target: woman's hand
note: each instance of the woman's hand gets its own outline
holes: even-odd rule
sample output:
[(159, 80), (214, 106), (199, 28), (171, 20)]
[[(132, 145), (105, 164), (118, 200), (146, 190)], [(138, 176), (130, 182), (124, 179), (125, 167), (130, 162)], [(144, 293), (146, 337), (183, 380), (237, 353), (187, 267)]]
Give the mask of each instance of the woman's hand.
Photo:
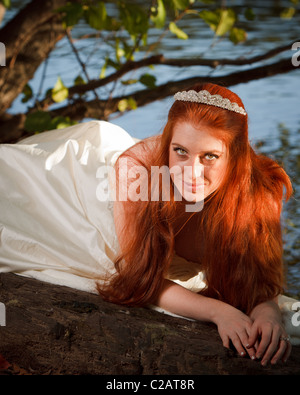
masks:
[(226, 304), (222, 304), (221, 308), (218, 312), (214, 321), (217, 326), (219, 334), (223, 343), (223, 347), (230, 348), (230, 340), (237, 351), (241, 356), (245, 356), (247, 351), (251, 359), (255, 359), (255, 353), (254, 343), (251, 347), (249, 337), (253, 323), (252, 319), (250, 318), (239, 310), (231, 306)]
[(283, 325), (281, 317), (281, 313), (277, 303), (274, 301), (268, 301), (258, 305), (251, 311), (250, 318), (254, 321), (251, 328), (248, 347), (252, 350), (256, 342), (257, 344), (255, 358), (262, 358), (261, 364), (264, 366), (270, 361), (272, 365), (280, 361), (286, 362), (291, 352), (291, 343), (287, 340), (288, 336)]

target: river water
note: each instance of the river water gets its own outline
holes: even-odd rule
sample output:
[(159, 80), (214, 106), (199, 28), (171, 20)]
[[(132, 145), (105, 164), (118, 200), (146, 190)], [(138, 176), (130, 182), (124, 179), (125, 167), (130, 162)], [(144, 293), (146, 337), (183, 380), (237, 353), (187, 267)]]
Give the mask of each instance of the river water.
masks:
[[(230, 87), (242, 98), (249, 116), (249, 138), (258, 150), (269, 155), (283, 163), (294, 184), (295, 196), (284, 206), (283, 221), (283, 230), (285, 243), (284, 252), (284, 259), (287, 266), (287, 294), (300, 297), (300, 138), (300, 65), (293, 72)], [(289, 1), (250, 1), (257, 18), (252, 23), (241, 17), (240, 24), (249, 33), (245, 44), (234, 45), (227, 40), (214, 41), (213, 34), (202, 20), (188, 17), (181, 20), (180, 27), (190, 36), (187, 41), (175, 39), (171, 34), (167, 35), (157, 47), (156, 53), (162, 53), (169, 58), (185, 57), (226, 58), (250, 57), (261, 54), (278, 46), (300, 41), (300, 7), (292, 20), (278, 19), (278, 7), (292, 6)], [(171, 97), (121, 115), (112, 114), (110, 121), (121, 126), (135, 137), (142, 138), (162, 132), (168, 111), (173, 101)], [(59, 74), (66, 86), (71, 85), (81, 70), (66, 40), (62, 40), (50, 57), (45, 70), (43, 65), (38, 69), (34, 78), (30, 83), (33, 88), (39, 89), (42, 79), (42, 74), (46, 69), (46, 78), (43, 83), (43, 91), (54, 86)], [(238, 68), (228, 66), (212, 70), (203, 67), (183, 68), (173, 68), (166, 66), (159, 66), (141, 71), (153, 74), (157, 80), (157, 84), (194, 76), (223, 75), (234, 71)], [(89, 58), (88, 71), (91, 79), (98, 78), (104, 59), (104, 55), (111, 50), (105, 44), (99, 45), (93, 39), (77, 40), (75, 44), (85, 60)], [(72, 33), (75, 38), (92, 31), (83, 22)], [(25, 107), (20, 98), (14, 102), (11, 112), (24, 111)], [(153, 29), (148, 38), (149, 42), (157, 42), (158, 32)], [(296, 52), (290, 49), (273, 60), (293, 56)], [(248, 3), (244, 1), (231, 1), (235, 7), (241, 7)], [(125, 88), (118, 84), (114, 93), (121, 94)], [(98, 91), (101, 98), (106, 96), (107, 91), (103, 89)], [(125, 78), (138, 78), (139, 72)], [(10, 18), (15, 11), (11, 10), (5, 18)], [(137, 55), (136, 59), (143, 56), (142, 52)]]

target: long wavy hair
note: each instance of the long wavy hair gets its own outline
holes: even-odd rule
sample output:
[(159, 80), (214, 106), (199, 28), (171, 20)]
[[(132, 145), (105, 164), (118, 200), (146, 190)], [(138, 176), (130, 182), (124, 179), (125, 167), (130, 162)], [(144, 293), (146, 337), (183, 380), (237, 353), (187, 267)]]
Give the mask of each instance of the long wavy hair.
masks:
[[(188, 122), (197, 127), (203, 125), (215, 131), (215, 137), (223, 141), (229, 153), (229, 159), (226, 174), (219, 188), (205, 200), (203, 209), (199, 214), (199, 243), (203, 243), (204, 251), (201, 261), (206, 280), (206, 287), (201, 294), (221, 300), (247, 313), (257, 304), (275, 297), (283, 292), (284, 280), (283, 250), (280, 218), (284, 193), (286, 201), (292, 194), (292, 187), (289, 178), (281, 166), (272, 159), (256, 153), (249, 144), (248, 135), (248, 116), (213, 106), (191, 102), (175, 101), (169, 112), (167, 123), (157, 146), (141, 155), (136, 155), (133, 148), (120, 155), (144, 167), (151, 173), (151, 166), (161, 166), (168, 165), (169, 151), (174, 125), (178, 122)], [(109, 301), (130, 306), (142, 306), (154, 303), (159, 294), (174, 253), (174, 226), (176, 203), (171, 187), (170, 200), (126, 202), (128, 206), (122, 251), (115, 261), (116, 273), (105, 286), (98, 286), (99, 294)], [(213, 84), (207, 83), (190, 87), (197, 91), (205, 89), (213, 95), (218, 94), (244, 108), (242, 101), (238, 96), (226, 88)], [(148, 183), (149, 189), (151, 181), (149, 176)]]

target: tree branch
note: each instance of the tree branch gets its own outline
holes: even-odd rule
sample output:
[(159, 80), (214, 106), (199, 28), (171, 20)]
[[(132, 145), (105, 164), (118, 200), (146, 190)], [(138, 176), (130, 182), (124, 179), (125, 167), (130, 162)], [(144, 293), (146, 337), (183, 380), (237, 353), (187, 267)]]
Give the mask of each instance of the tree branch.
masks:
[(187, 88), (195, 83), (210, 82), (226, 86), (233, 86), (238, 84), (272, 76), (278, 74), (289, 72), (296, 69), (292, 64), (290, 59), (285, 59), (266, 66), (262, 66), (222, 76), (203, 76), (195, 77), (169, 82), (152, 89), (145, 89), (129, 95), (113, 98), (108, 102), (105, 100), (98, 101), (94, 100), (87, 102), (80, 100), (56, 110), (49, 111), (50, 115), (55, 116), (68, 116), (72, 119), (94, 118), (103, 119), (107, 119), (109, 115), (117, 111), (119, 101), (131, 97), (136, 101), (139, 108), (157, 100), (161, 100), (176, 93), (178, 90)]
[[(134, 98), (139, 108), (157, 100), (161, 100), (167, 97), (175, 94), (178, 90), (187, 88), (195, 83), (210, 82), (226, 86), (233, 86), (242, 83), (246, 83), (250, 81), (273, 76), (278, 74), (290, 72), (297, 69), (292, 64), (290, 59), (284, 59), (267, 66), (262, 66), (222, 76), (202, 76), (189, 78), (177, 81), (168, 82), (152, 89), (145, 89), (126, 96), (112, 98), (111, 100), (92, 100), (87, 102), (81, 99), (55, 110), (49, 111), (50, 117), (60, 116), (69, 117), (73, 120), (80, 120), (87, 118), (101, 119), (103, 120), (108, 119), (109, 115), (118, 111), (118, 105), (119, 101), (130, 97)], [(16, 141), (26, 135), (26, 133), (23, 128), (27, 114), (17, 114), (15, 115), (5, 115), (0, 118), (0, 128), (1, 130), (0, 143)]]
[[(249, 58), (227, 59), (229, 58), (217, 59), (205, 59), (201, 58), (187, 59), (173, 59), (165, 58), (162, 54), (153, 56), (137, 61), (128, 61), (118, 70), (107, 77), (102, 79), (92, 80), (85, 84), (76, 85), (69, 88), (69, 98), (71, 98), (77, 94), (83, 94), (104, 86), (119, 79), (127, 73), (138, 69), (152, 65), (161, 65), (177, 67), (204, 66), (212, 68), (215, 68), (219, 66), (233, 65), (238, 66), (251, 65), (258, 62), (269, 59), (283, 52), (291, 49), (292, 43), (275, 48), (263, 54)], [(50, 96), (39, 102), (39, 107), (46, 108), (54, 103)]]
[[(139, 375), (138, 381), (145, 380), (149, 383), (153, 375), (179, 375), (187, 377), (199, 376), (199, 380), (189, 380), (199, 394), (204, 383), (202, 377), (206, 375), (295, 375), (299, 375), (300, 347), (295, 346), (287, 363), (264, 366), (258, 361), (253, 361), (249, 358), (241, 358), (232, 350), (224, 348), (217, 330), (214, 325), (198, 321), (191, 321), (161, 313), (145, 308), (129, 308), (105, 302), (97, 295), (24, 277), (11, 273), (0, 273), (0, 301), (6, 305), (7, 326), (0, 329), (0, 353), (8, 365), (0, 373), (10, 375), (28, 374), (34, 375)], [(106, 392), (104, 386), (98, 386), (98, 392)], [(154, 380), (158, 389), (162, 380)], [(178, 384), (177, 389), (184, 388)]]

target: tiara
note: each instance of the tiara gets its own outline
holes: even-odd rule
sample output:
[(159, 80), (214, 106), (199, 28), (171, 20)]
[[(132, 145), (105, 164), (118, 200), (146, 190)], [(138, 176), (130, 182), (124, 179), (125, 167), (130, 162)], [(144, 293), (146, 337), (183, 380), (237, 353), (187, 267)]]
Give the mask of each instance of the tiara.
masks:
[(192, 90), (187, 91), (177, 92), (174, 96), (175, 101), (176, 100), (194, 102), (201, 103), (218, 107), (239, 113), (245, 115), (247, 114), (244, 108), (240, 107), (237, 103), (233, 102), (233, 103), (228, 99), (224, 98), (219, 95), (212, 95), (206, 90), (202, 90), (198, 92)]

